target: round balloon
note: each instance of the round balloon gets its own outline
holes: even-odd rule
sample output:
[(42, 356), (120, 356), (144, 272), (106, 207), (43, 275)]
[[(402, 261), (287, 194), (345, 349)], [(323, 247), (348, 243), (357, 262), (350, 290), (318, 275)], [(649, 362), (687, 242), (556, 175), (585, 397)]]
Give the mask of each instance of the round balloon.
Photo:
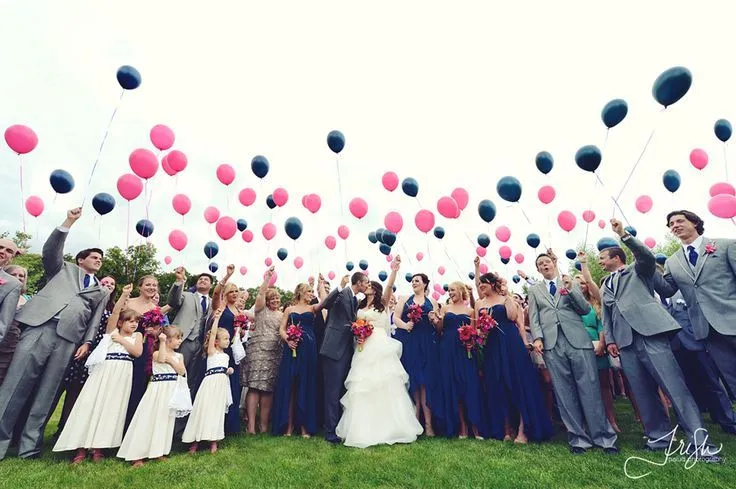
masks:
[(26, 154), (34, 150), (38, 143), (38, 138), (35, 132), (31, 128), (24, 125), (12, 125), (6, 129), (4, 136), (6, 142), (11, 149), (18, 154)]
[(390, 255), (391, 251), (391, 246), (388, 245), (384, 243), (381, 243), (379, 246), (379, 251), (383, 254), (387, 256)]
[(186, 195), (182, 194), (176, 194), (172, 200), (172, 205), (175, 211), (179, 214), (183, 216), (187, 214), (191, 209), (191, 200)]
[(396, 234), (388, 230), (382, 233), (382, 235), (383, 243), (391, 247), (395, 244), (397, 238)]
[(460, 216), (460, 210), (458, 204), (452, 197), (444, 196), (438, 200), (437, 205), (437, 209), (440, 214), (444, 217), (450, 219), (454, 219)]
[(703, 149), (697, 148), (691, 151), (689, 158), (691, 163), (696, 169), (701, 170), (707, 166), (708, 162), (708, 155)]
[(636, 237), (638, 233), (636, 229), (632, 226), (627, 226), (624, 228), (625, 232), (626, 232), (635, 237)]
[(597, 243), (597, 248), (599, 252), (607, 248), (618, 247), (620, 247), (619, 246), (618, 242), (614, 239), (609, 237), (605, 237), (600, 239)]
[(664, 265), (667, 259), (667, 257), (665, 254), (661, 253), (657, 253), (656, 255), (655, 253), (655, 259), (658, 264), (663, 265)]
[(578, 167), (585, 171), (591, 172), (595, 172), (599, 166), (602, 160), (602, 155), (600, 149), (594, 145), (588, 145), (580, 148), (576, 153), (575, 160)]
[(246, 230), (242, 232), (241, 237), (246, 243), (250, 243), (253, 240), (254, 236), (252, 231), (250, 230)]
[(490, 244), (490, 238), (487, 234), (483, 233), (482, 233), (478, 235), (477, 240), (478, 245), (484, 248), (487, 248)]
[(418, 196), (418, 183), (415, 179), (411, 177), (406, 177), (402, 182), (402, 190), (407, 196), (414, 197)]
[(330, 235), (326, 237), (324, 242), (326, 247), (331, 250), (333, 250), (336, 246), (336, 238)]
[(548, 174), (553, 168), (554, 161), (552, 155), (546, 151), (542, 151), (537, 154), (535, 160), (536, 166), (539, 171), (544, 174)]
[(248, 270), (247, 267), (243, 266), (241, 266), (239, 271), (241, 275), (246, 275)]
[(379, 271), (378, 276), (379, 280), (383, 282), (384, 281), (386, 280), (388, 276), (386, 271)]
[(367, 214), (368, 210), (368, 205), (366, 201), (359, 197), (357, 197), (352, 199), (349, 203), (349, 209), (352, 215), (358, 219), (362, 219)]
[(224, 185), (228, 186), (234, 181), (235, 177), (235, 170), (231, 165), (227, 164), (222, 164), (217, 167), (216, 171), (216, 175), (219, 181)]
[(262, 179), (268, 174), (269, 168), (269, 163), (265, 156), (257, 155), (252, 159), (251, 164), (251, 169), (255, 176)]
[(538, 199), (544, 204), (549, 204), (555, 199), (556, 195), (555, 189), (549, 185), (545, 185), (539, 189), (538, 194)]
[(246, 230), (247, 228), (247, 221), (244, 219), (241, 218), (237, 220), (237, 230), (241, 232)]
[(301, 269), (304, 263), (304, 261), (302, 257), (297, 256), (297, 257), (294, 258), (294, 262), (293, 262), (296, 269)]
[(279, 248), (277, 251), (277, 257), (282, 261), (283, 261), (287, 258), (288, 254), (288, 251), (284, 248)]
[(645, 214), (651, 210), (653, 206), (653, 200), (647, 195), (642, 195), (636, 199), (635, 205), (638, 212)]
[(74, 180), (71, 174), (66, 171), (61, 169), (57, 169), (52, 172), (50, 176), (50, 182), (51, 186), (56, 193), (61, 194), (65, 194), (70, 192), (74, 188), (75, 184)]
[(286, 189), (280, 187), (275, 189), (272, 195), (273, 202), (279, 207), (283, 206), (287, 203), (288, 199), (288, 193)]
[(368, 269), (368, 262), (365, 260), (360, 260), (359, 263), (359, 268), (364, 271)]
[(621, 99), (614, 99), (607, 103), (604, 107), (601, 114), (601, 118), (605, 126), (610, 129), (614, 127), (624, 120), (628, 112), (628, 106), (625, 100)]
[(382, 184), (387, 191), (393, 192), (398, 186), (399, 182), (397, 174), (390, 171), (385, 173), (382, 177)]
[(147, 180), (155, 176), (158, 169), (158, 160), (154, 153), (147, 149), (135, 149), (129, 156), (129, 165), (133, 172), (139, 177)]
[(212, 206), (208, 206), (204, 211), (204, 217), (206, 221), (210, 224), (214, 223), (218, 220), (220, 216), (220, 212), (216, 207)]
[(136, 232), (143, 237), (146, 238), (150, 237), (153, 233), (154, 229), (153, 223), (146, 219), (142, 219), (137, 222), (136, 227)]
[(728, 120), (724, 119), (719, 119), (714, 126), (714, 132), (717, 138), (721, 141), (725, 143), (729, 140), (732, 134), (732, 128), (731, 124)]
[(441, 239), (444, 238), (445, 235), (445, 231), (443, 227), (438, 226), (434, 229), (433, 233), (434, 235), (437, 239)]
[(173, 146), (175, 139), (174, 132), (168, 127), (162, 124), (158, 124), (151, 129), (149, 136), (152, 143), (158, 150), (168, 150)]
[(676, 171), (671, 169), (664, 172), (663, 177), (663, 184), (668, 191), (672, 193), (676, 192), (679, 188), (681, 184), (681, 179), (679, 173)]
[(234, 236), (237, 231), (237, 224), (233, 217), (225, 216), (220, 218), (217, 222), (215, 226), (216, 232), (221, 239), (226, 240), (230, 239)]
[(210, 241), (205, 244), (205, 245), (203, 250), (205, 255), (208, 259), (211, 259), (215, 257), (219, 252), (219, 246), (214, 242)]
[(529, 246), (535, 249), (540, 245), (541, 241), (540, 237), (536, 234), (532, 233), (527, 236), (526, 241)]
[(577, 255), (576, 251), (572, 249), (568, 249), (565, 253), (566, 257), (570, 260), (574, 260), (575, 259)]
[(345, 145), (345, 139), (344, 134), (337, 130), (333, 130), (328, 133), (327, 140), (328, 147), (336, 154), (339, 154), (343, 149)]
[(726, 194), (736, 196), (736, 190), (733, 185), (727, 182), (720, 182), (710, 186), (709, 193), (711, 197), (722, 194)]
[(117, 188), (119, 193), (125, 200), (132, 201), (140, 195), (143, 189), (143, 184), (139, 178), (132, 174), (124, 174), (117, 180)]
[(277, 231), (276, 226), (272, 223), (270, 222), (263, 225), (262, 230), (262, 234), (265, 239), (270, 241), (273, 237), (275, 237)]
[(495, 235), (498, 240), (502, 242), (508, 242), (511, 236), (511, 232), (509, 228), (507, 226), (503, 225), (497, 228), (495, 232)]
[(558, 218), (558, 223), (561, 228), (565, 231), (570, 232), (575, 228), (576, 224), (576, 218), (574, 214), (566, 210), (559, 213)]
[(394, 233), (400, 232), (403, 227), (403, 219), (399, 212), (392, 211), (387, 213), (384, 219), (384, 225), (386, 229)]
[(412, 273), (408, 272), (407, 272), (404, 277), (407, 282), (411, 282), (412, 278)]
[(116, 77), (119, 84), (124, 90), (133, 90), (139, 87), (142, 81), (140, 73), (133, 67), (128, 65), (124, 65), (117, 69)]
[(352, 261), (348, 261), (345, 266), (347, 270), (348, 271), (352, 271), (354, 269), (354, 265)]
[(303, 231), (303, 227), (302, 223), (300, 219), (296, 217), (289, 217), (285, 222), (284, 226), (286, 234), (293, 240), (297, 240), (301, 235)]
[(27, 211), (31, 216), (35, 217), (39, 217), (42, 213), (45, 207), (43, 201), (40, 197), (36, 196), (31, 196), (26, 199), (25, 203), (25, 207)]
[(378, 240), (377, 239), (376, 232), (374, 231), (370, 231), (368, 234), (368, 239), (371, 243), (375, 244)]
[(481, 200), (478, 206), (478, 213), (482, 220), (489, 224), (495, 217), (496, 215), (496, 207), (493, 202), (487, 199), (483, 199), (485, 200)]
[(209, 269), (211, 273), (216, 273), (219, 268), (217, 264), (218, 263), (213, 262), (208, 265), (208, 269)]
[(504, 200), (508, 202), (519, 202), (522, 192), (521, 182), (513, 176), (505, 176), (498, 180), (496, 189), (499, 196)]
[(251, 205), (255, 202), (256, 198), (256, 192), (251, 188), (243, 188), (240, 192), (238, 197), (241, 204), (246, 207)]
[(469, 201), (469, 195), (467, 191), (463, 188), (458, 187), (454, 189), (451, 193), (451, 197), (455, 200), (460, 211), (465, 209)]
[(107, 193), (98, 193), (93, 197), (92, 201), (92, 205), (95, 210), (101, 215), (105, 215), (112, 211), (115, 207), (116, 202), (113, 196)]
[(271, 209), (273, 209), (278, 206), (277, 205), (273, 198), (273, 194), (269, 194), (266, 199), (266, 203), (268, 208)]
[(178, 150), (174, 150), (166, 155), (166, 159), (168, 164), (172, 170), (176, 172), (180, 172), (184, 170), (188, 164), (188, 160), (185, 154)]
[(430, 211), (425, 209), (421, 209), (423, 210), (418, 211), (415, 217), (415, 224), (418, 230), (424, 233), (428, 233), (434, 226), (435, 222), (434, 214)]
[(583, 220), (587, 223), (591, 223), (595, 218), (596, 216), (594, 211), (590, 210), (587, 210), (583, 212), (582, 216)]
[(710, 198), (708, 205), (708, 209), (713, 215), (720, 218), (729, 219), (736, 217), (736, 197), (728, 194), (720, 194)]
[(350, 232), (349, 228), (345, 225), (340, 225), (337, 230), (337, 234), (341, 239), (346, 240), (349, 236)]
[(186, 246), (188, 241), (187, 236), (183, 231), (179, 230), (172, 230), (169, 235), (169, 243), (172, 248), (178, 251), (182, 251)]
[(683, 67), (673, 67), (660, 74), (655, 81), (652, 89), (652, 93), (655, 100), (666, 108), (680, 100), (686, 94), (690, 88), (692, 83), (692, 76), (689, 70)]

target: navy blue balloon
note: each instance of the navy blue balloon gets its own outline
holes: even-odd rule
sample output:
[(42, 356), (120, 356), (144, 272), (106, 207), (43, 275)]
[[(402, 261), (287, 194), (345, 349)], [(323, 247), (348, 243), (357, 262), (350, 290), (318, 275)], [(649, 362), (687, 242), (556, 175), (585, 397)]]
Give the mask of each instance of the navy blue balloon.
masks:
[(565, 253), (566, 257), (570, 260), (574, 260), (576, 258), (577, 254), (574, 249), (567, 249)]
[(668, 257), (664, 254), (662, 253), (658, 253), (655, 255), (655, 259), (658, 264), (662, 265), (666, 262), (667, 258)]
[(92, 202), (93, 207), (100, 215), (104, 215), (112, 211), (115, 207), (116, 202), (113, 196), (107, 193), (98, 193), (93, 197)]
[(478, 235), (477, 240), (478, 245), (484, 248), (487, 248), (490, 244), (490, 238), (487, 234), (483, 233), (482, 233)]
[(441, 239), (445, 236), (445, 231), (443, 227), (439, 226), (437, 226), (436, 228), (435, 226), (433, 233), (436, 238)]
[(371, 243), (375, 244), (378, 241), (376, 232), (372, 231), (368, 233), (368, 239)]
[(124, 65), (119, 68), (116, 75), (117, 80), (121, 87), (126, 90), (133, 90), (139, 87), (141, 83), (141, 76), (139, 72), (133, 67), (128, 65)]
[(245, 231), (247, 228), (247, 222), (246, 220), (241, 218), (237, 220), (237, 227), (240, 232)]
[(283, 261), (287, 258), (288, 254), (288, 252), (285, 248), (281, 248), (277, 250), (277, 257), (282, 261)]
[(74, 188), (75, 184), (74, 179), (70, 173), (66, 171), (61, 169), (57, 169), (52, 172), (50, 176), (50, 182), (51, 186), (56, 193), (61, 194), (65, 194), (69, 192)]
[(468, 276), (470, 280), (474, 280), (475, 278), (475, 274), (473, 272), (469, 272), (468, 275)]
[(582, 266), (581, 262), (576, 260), (574, 264), (575, 268), (579, 271), (582, 271)]
[(266, 203), (269, 208), (270, 209), (274, 209), (276, 206), (276, 204), (273, 198), (272, 194), (269, 194), (266, 199)]
[(599, 252), (607, 248), (615, 247), (619, 246), (618, 242), (614, 239), (609, 237), (605, 237), (600, 239), (597, 243), (597, 248)]
[(405, 279), (407, 282), (411, 282), (413, 275), (412, 273), (408, 272), (405, 275)]
[(354, 265), (352, 261), (348, 261), (346, 264), (346, 268), (348, 271), (352, 271), (354, 269)]
[(628, 106), (625, 100), (621, 99), (614, 99), (607, 103), (604, 107), (601, 114), (602, 121), (609, 129), (614, 127), (624, 120), (628, 112)]
[(522, 188), (519, 180), (512, 176), (505, 176), (498, 180), (496, 189), (500, 197), (507, 202), (518, 202), (522, 193)]
[(368, 262), (365, 260), (360, 260), (359, 263), (359, 268), (364, 271), (368, 269)]
[(402, 182), (401, 186), (403, 191), (407, 196), (414, 197), (418, 195), (419, 188), (418, 187), (418, 183), (415, 179), (411, 177), (406, 177)]
[(529, 246), (535, 249), (540, 245), (541, 241), (540, 237), (536, 234), (532, 233), (527, 236), (526, 241)]
[(510, 261), (510, 259), (508, 258), (501, 258), (501, 261), (504, 265), (509, 263)]
[(381, 243), (379, 246), (379, 251), (383, 254), (387, 256), (391, 254), (391, 247), (388, 245), (384, 243)]
[(210, 241), (205, 244), (204, 249), (204, 253), (207, 258), (210, 259), (214, 258), (219, 252), (219, 246), (214, 242)]
[(478, 213), (482, 220), (489, 224), (495, 217), (496, 215), (496, 206), (491, 200), (485, 199), (480, 201), (478, 205)]
[(376, 230), (375, 235), (376, 233), (376, 238), (378, 242), (382, 243), (384, 242), (383, 238), (383, 234), (387, 231), (385, 228), (380, 228)]
[(666, 108), (680, 100), (688, 91), (692, 84), (692, 74), (687, 68), (681, 67), (674, 67), (665, 71), (655, 80), (652, 90), (652, 94), (656, 101)]
[(137, 233), (143, 237), (148, 238), (153, 234), (154, 228), (153, 224), (151, 221), (145, 219), (139, 220), (136, 225), (136, 229)]
[(216, 273), (218, 269), (219, 268), (217, 263), (213, 262), (209, 264), (208, 267), (211, 273)]
[(383, 271), (379, 271), (378, 276), (379, 280), (381, 281), (385, 281), (387, 278), (388, 277), (387, 272)]
[(450, 289), (449, 288), (448, 284), (445, 284), (442, 286), (444, 291), (446, 292)]
[(587, 145), (580, 148), (576, 153), (575, 160), (578, 167), (585, 171), (594, 172), (599, 166), (602, 159), (602, 155), (600, 149), (594, 145)]
[(637, 231), (633, 226), (626, 226), (624, 229), (626, 232), (635, 237), (636, 237), (638, 232)]
[(554, 161), (552, 155), (546, 151), (542, 151), (537, 154), (535, 160), (537, 169), (544, 174), (548, 174), (553, 169)]
[(289, 217), (285, 222), (284, 226), (286, 234), (293, 240), (297, 240), (301, 235), (303, 231), (303, 227), (302, 223), (300, 219), (296, 217)]
[(251, 163), (251, 167), (252, 171), (257, 177), (262, 179), (268, 174), (269, 168), (269, 163), (266, 157), (261, 155), (257, 155), (252, 159)]
[(397, 237), (396, 234), (390, 231), (386, 231), (382, 234), (383, 238), (383, 243), (389, 246), (390, 247), (394, 245), (396, 241)]
[(392, 291), (395, 292), (397, 291), (397, 287), (395, 284), (392, 288)]
[(714, 132), (717, 138), (721, 141), (725, 143), (729, 140), (732, 134), (732, 128), (731, 124), (728, 120), (724, 119), (719, 119), (714, 126)]
[(334, 153), (339, 154), (343, 149), (345, 145), (345, 139), (344, 134), (337, 130), (333, 130), (328, 134), (327, 138), (327, 142), (328, 146)]
[(664, 172), (663, 177), (663, 183), (666, 189), (672, 193), (676, 192), (679, 188), (681, 184), (681, 178), (678, 172), (671, 169)]
[(521, 280), (520, 276), (516, 275), (515, 274), (512, 278), (513, 282), (518, 284)]

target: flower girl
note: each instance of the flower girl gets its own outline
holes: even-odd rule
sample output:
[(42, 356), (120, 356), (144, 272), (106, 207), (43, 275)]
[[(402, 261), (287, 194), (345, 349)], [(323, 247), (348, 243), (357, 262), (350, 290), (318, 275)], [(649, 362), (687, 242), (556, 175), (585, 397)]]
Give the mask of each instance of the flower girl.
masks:
[(139, 315), (136, 311), (123, 308), (132, 290), (132, 283), (124, 287), (120, 298), (115, 305), (107, 324), (106, 334), (85, 363), (89, 370), (89, 376), (52, 451), (78, 450), (72, 461), (73, 465), (80, 463), (87, 457), (87, 450), (92, 449), (92, 461), (99, 462), (103, 457), (102, 449), (117, 447), (121, 444), (132, 382), (132, 358), (140, 356), (142, 352), (142, 334), (135, 332), (138, 327)]
[(132, 419), (117, 456), (133, 463), (134, 467), (142, 466), (145, 459), (165, 459), (171, 450), (175, 418), (185, 416), (191, 409), (191, 399), (186, 379), (186, 372), (182, 354), (175, 352), (183, 340), (182, 330), (175, 326), (164, 327), (158, 338), (158, 351), (153, 352), (152, 379)]
[(233, 374), (233, 369), (229, 367), (229, 356), (223, 351), (230, 346), (230, 338), (228, 330), (217, 327), (223, 308), (216, 311), (212, 320), (212, 325), (205, 338), (207, 363), (207, 367), (204, 378), (197, 393), (182, 439), (183, 443), (192, 443), (188, 453), (196, 453), (199, 441), (211, 441), (210, 452), (214, 454), (217, 450), (217, 441), (224, 439), (224, 425), (225, 415), (232, 402), (232, 395), (229, 381), (227, 376)]

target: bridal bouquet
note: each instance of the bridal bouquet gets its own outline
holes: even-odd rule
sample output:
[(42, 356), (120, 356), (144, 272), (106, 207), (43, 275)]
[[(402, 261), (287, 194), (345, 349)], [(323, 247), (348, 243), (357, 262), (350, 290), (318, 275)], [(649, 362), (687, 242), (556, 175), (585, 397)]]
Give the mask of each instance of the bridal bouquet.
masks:
[(355, 338), (359, 340), (358, 347), (358, 352), (362, 351), (362, 344), (368, 337), (372, 335), (373, 331), (373, 325), (368, 321), (364, 319), (357, 319), (351, 326), (352, 332)]
[(476, 345), (479, 336), (478, 333), (478, 329), (468, 324), (462, 326), (458, 328), (458, 337), (465, 347), (467, 351), (467, 356), (469, 360), (471, 357), (471, 351)]
[(141, 316), (141, 320), (142, 324), (146, 327), (151, 327), (155, 328), (164, 326), (165, 322), (164, 316), (161, 312), (160, 308), (157, 307), (148, 311)]
[(421, 320), (423, 313), (422, 307), (416, 304), (410, 304), (408, 308), (407, 316), (410, 321), (415, 324)]
[(247, 331), (249, 328), (249, 320), (248, 318), (245, 314), (241, 313), (234, 317), (234, 328), (241, 328), (241, 331)]
[(486, 309), (481, 310), (477, 320), (477, 327), (478, 335), (477, 342), (481, 347), (485, 346), (486, 341), (490, 331), (498, 325), (495, 319), (489, 314)]
[[(286, 330), (287, 341), (293, 341), (298, 344), (301, 340), (302, 334), (302, 329), (300, 324), (293, 324), (288, 326)], [(296, 358), (297, 354), (296, 349), (292, 349), (292, 357)]]

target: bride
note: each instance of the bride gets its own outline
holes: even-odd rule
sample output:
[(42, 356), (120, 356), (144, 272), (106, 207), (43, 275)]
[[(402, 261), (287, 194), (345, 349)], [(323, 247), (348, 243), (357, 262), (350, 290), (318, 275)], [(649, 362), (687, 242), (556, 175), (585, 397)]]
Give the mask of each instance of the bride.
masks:
[(392, 295), (392, 289), (400, 264), (401, 257), (397, 256), (391, 266), (392, 270), (384, 292), (380, 283), (372, 281), (365, 293), (365, 297), (359, 306), (357, 318), (369, 321), (374, 327), (372, 335), (367, 338), (360, 349), (355, 349), (349, 373), (345, 382), (346, 394), (342, 397), (343, 413), (336, 430), (337, 436), (343, 439), (345, 445), (362, 448), (379, 444), (412, 443), (423, 430), (416, 418), (414, 407), (408, 393), (408, 375), (400, 362), (402, 344), (390, 336), (390, 326), (387, 308)]

